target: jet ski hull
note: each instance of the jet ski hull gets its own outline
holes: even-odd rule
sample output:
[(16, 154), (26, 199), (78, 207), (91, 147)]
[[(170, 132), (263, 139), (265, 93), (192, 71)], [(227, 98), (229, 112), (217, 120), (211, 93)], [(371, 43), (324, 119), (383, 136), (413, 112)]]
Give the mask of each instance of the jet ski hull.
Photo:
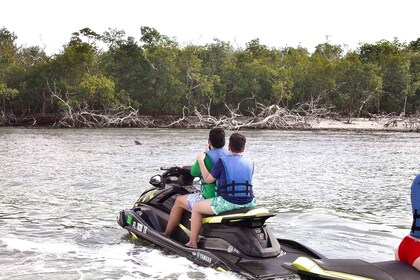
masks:
[(197, 190), (191, 183), (188, 173), (178, 168), (172, 168), (161, 175), (153, 176), (150, 182), (155, 187), (145, 191), (139, 198), (132, 208), (120, 211), (117, 220), (119, 225), (130, 232), (136, 238), (146, 240), (180, 256), (184, 257), (200, 265), (214, 268), (221, 271), (232, 271), (253, 279), (264, 279), (278, 277), (285, 279), (297, 276), (282, 264), (293, 262), (298, 256), (306, 256), (310, 258), (324, 258), (321, 254), (295, 241), (276, 238), (264, 221), (270, 217), (275, 216), (264, 209), (242, 209), (216, 216), (208, 217), (203, 220), (203, 225), (197, 249), (184, 246), (189, 241), (191, 212), (185, 211), (178, 226), (172, 234), (170, 238), (163, 235), (169, 218), (170, 211), (175, 202), (177, 196), (196, 192)]
[[(251, 257), (244, 254), (232, 246), (226, 245), (223, 239), (211, 238), (202, 237), (200, 242), (203, 248), (196, 249), (185, 246), (183, 242), (176, 241), (174, 237), (170, 238), (163, 235), (161, 230), (156, 230), (154, 226), (150, 224), (150, 220), (143, 218), (141, 207), (134, 210), (123, 210), (119, 213), (118, 220), (120, 225), (125, 229), (129, 231), (134, 238), (146, 240), (173, 253), (186, 258), (200, 265), (213, 268), (220, 271), (232, 271), (253, 279), (267, 279), (275, 277), (295, 277), (296, 275), (288, 269), (282, 266), (284, 263), (293, 262), (298, 256), (305, 256), (315, 258), (324, 257), (315, 251), (293, 240), (282, 239), (276, 238), (281, 247), (281, 253), (277, 256), (265, 258), (259, 257)], [(131, 217), (130, 220), (127, 224), (127, 217)], [(173, 235), (177, 236), (177, 232)]]

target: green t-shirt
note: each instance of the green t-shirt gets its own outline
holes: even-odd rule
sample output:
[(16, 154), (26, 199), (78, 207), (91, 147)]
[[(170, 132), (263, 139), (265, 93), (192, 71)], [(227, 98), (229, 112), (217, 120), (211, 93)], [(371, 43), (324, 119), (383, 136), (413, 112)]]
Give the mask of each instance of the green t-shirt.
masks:
[[(205, 183), (202, 179), (202, 194), (205, 199), (215, 197), (216, 187), (216, 186), (215, 182), (209, 184)], [(190, 174), (195, 177), (197, 177), (202, 175), (198, 161), (196, 160), (190, 169)], [(209, 172), (213, 169), (213, 164), (209, 156), (205, 155), (204, 162), (206, 167)]]

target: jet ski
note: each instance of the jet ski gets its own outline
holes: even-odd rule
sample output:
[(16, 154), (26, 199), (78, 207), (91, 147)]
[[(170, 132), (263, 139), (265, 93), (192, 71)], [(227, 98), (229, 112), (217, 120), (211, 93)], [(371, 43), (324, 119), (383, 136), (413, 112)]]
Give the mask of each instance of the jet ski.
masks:
[[(420, 279), (420, 272), (412, 266), (403, 262), (394, 260), (370, 263), (359, 259), (313, 259), (303, 256), (301, 256), (291, 263), (287, 263), (283, 266), (299, 275), (304, 280), (326, 279), (331, 280), (345, 279), (356, 280), (367, 280), (371, 279), (380, 280), (409, 280)], [(414, 218), (418, 219), (417, 211), (420, 207), (418, 200), (420, 193), (420, 175), (417, 175), (413, 182), (411, 189), (411, 194), (412, 198)], [(420, 227), (415, 227), (415, 219), (413, 225), (414, 230), (419, 231)]]
[(179, 225), (170, 238), (163, 235), (168, 220), (169, 214), (177, 196), (198, 192), (197, 183), (190, 174), (189, 167), (160, 168), (164, 173), (150, 177), (150, 183), (152, 187), (143, 192), (131, 209), (121, 210), (118, 215), (117, 221), (120, 226), (128, 231), (133, 237), (146, 240), (203, 266), (212, 267), (220, 271), (231, 271), (253, 279), (264, 279), (278, 277), (285, 279), (296, 276), (294, 272), (282, 265), (292, 262), (301, 256), (314, 259), (324, 258), (321, 254), (295, 241), (291, 240), (276, 238), (264, 221), (275, 215), (262, 208), (248, 208), (224, 213), (217, 216), (209, 216), (204, 218), (197, 249), (184, 246), (189, 241), (191, 212), (185, 211)]
[(420, 279), (420, 272), (412, 266), (400, 261), (393, 260), (380, 262), (371, 263), (360, 259), (314, 259), (303, 256), (299, 256), (294, 262), (284, 264), (284, 267), (295, 273), (303, 280), (388, 280), (416, 280)]

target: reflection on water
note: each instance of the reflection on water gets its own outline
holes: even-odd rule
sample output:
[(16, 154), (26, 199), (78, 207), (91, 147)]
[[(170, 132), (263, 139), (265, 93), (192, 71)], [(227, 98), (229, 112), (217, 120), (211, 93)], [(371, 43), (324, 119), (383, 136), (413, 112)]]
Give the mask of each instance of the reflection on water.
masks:
[[(237, 275), (220, 273), (208, 268), (199, 267), (183, 258), (178, 258), (145, 242), (134, 241), (114, 222), (119, 209), (131, 207), (141, 192), (147, 188), (149, 177), (160, 172), (158, 167), (173, 165), (190, 165), (206, 143), (207, 130), (114, 129), (74, 130), (0, 128), (0, 204), (0, 279), (25, 279), (37, 277), (43, 279), (209, 279), (218, 277), (238, 279)], [(332, 258), (360, 258), (370, 261), (391, 260), (395, 248), (411, 224), (409, 190), (414, 175), (420, 172), (420, 134), (380, 133), (248, 131), (244, 131), (247, 138), (247, 154), (255, 163), (254, 185), (259, 204), (278, 214), (267, 222), (277, 236), (297, 240)], [(134, 145), (135, 140), (141, 141), (142, 145)]]

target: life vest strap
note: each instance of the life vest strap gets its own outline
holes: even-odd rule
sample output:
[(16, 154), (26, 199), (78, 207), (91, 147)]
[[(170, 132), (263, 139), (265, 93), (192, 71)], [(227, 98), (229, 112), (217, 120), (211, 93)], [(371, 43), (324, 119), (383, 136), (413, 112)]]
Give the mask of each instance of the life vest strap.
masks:
[(411, 232), (420, 231), (420, 226), (417, 226), (416, 223), (417, 220), (420, 219), (420, 214), (418, 214), (417, 209), (414, 209), (413, 217), (413, 221), (411, 229)]
[[(232, 183), (224, 185), (218, 188), (218, 191), (219, 195), (230, 195), (241, 194), (245, 193), (248, 196), (253, 195), (252, 184), (248, 184), (250, 183), (247, 181), (244, 183), (238, 183), (234, 181), (232, 181)], [(240, 191), (237, 187), (239, 186), (245, 186), (245, 189), (241, 190)], [(228, 187), (230, 187), (233, 189), (229, 190), (228, 191)]]

